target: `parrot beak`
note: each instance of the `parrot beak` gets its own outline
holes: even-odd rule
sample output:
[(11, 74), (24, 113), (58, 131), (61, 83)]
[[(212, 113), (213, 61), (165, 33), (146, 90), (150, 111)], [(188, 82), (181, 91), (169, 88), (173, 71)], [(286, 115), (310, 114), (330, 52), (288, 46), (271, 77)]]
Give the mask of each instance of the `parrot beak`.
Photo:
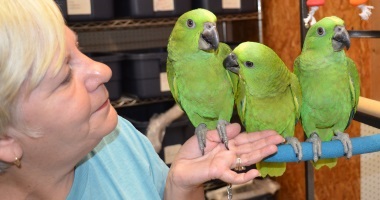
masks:
[(216, 50), (218, 47), (219, 43), (219, 39), (218, 32), (216, 28), (216, 24), (211, 22), (205, 22), (204, 25), (203, 31), (200, 36), (199, 41), (199, 49), (206, 51), (213, 49)]
[(348, 50), (350, 46), (350, 38), (348, 33), (344, 26), (336, 26), (334, 29), (335, 34), (334, 35), (332, 39), (332, 44), (334, 51), (341, 51), (345, 46), (347, 49)]
[(223, 63), (224, 67), (228, 70), (234, 73), (239, 74), (239, 69), (240, 69), (239, 65), (237, 61), (237, 57), (234, 53), (231, 53), (224, 59)]

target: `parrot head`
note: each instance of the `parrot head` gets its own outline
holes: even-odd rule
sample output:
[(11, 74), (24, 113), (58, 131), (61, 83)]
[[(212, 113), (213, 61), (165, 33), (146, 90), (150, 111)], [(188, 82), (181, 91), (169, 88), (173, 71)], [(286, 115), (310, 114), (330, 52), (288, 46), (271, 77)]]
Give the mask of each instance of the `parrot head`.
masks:
[(216, 50), (219, 44), (219, 39), (218, 32), (216, 28), (216, 22), (217, 18), (213, 13), (205, 9), (195, 9), (185, 13), (179, 17), (173, 29), (172, 33), (170, 37), (171, 42), (178, 41), (177, 45), (181, 46), (180, 48), (188, 49), (193, 50), (201, 50), (205, 51)]
[(304, 45), (304, 49), (320, 49), (325, 47), (336, 52), (343, 50), (345, 46), (348, 50), (350, 46), (350, 38), (348, 33), (345, 28), (343, 20), (335, 16), (327, 17), (322, 19), (313, 25), (308, 31), (306, 36)]
[(270, 85), (277, 81), (283, 81), (285, 77), (282, 77), (283, 74), (286, 74), (287, 70), (286, 66), (283, 62), (272, 49), (262, 44), (254, 42), (244, 42), (240, 44), (224, 59), (223, 64), (226, 69), (239, 75), (240, 79), (247, 84), (253, 87), (257, 86), (256, 89), (266, 87), (265, 85)]

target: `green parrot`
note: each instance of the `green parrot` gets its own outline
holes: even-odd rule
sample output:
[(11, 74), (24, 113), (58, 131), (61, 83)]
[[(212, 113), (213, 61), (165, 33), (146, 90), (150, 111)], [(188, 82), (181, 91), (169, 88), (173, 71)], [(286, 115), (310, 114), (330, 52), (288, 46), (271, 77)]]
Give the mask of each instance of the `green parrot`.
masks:
[(169, 85), (172, 95), (175, 100), (185, 112), (189, 118), (191, 122), (196, 128), (195, 132), (198, 138), (199, 145), (203, 155), (206, 144), (205, 135), (208, 129), (217, 129), (220, 137), (228, 150), (228, 140), (226, 134), (226, 126), (231, 119), (234, 107), (234, 98), (233, 87), (238, 78), (231, 77), (228, 71), (223, 68), (223, 60), (231, 51), (230, 47), (226, 44), (219, 42), (219, 38), (216, 26), (216, 16), (210, 11), (203, 9), (196, 9), (187, 12), (179, 17), (170, 35), (168, 45), (167, 72)]
[[(302, 99), (301, 89), (297, 77), (291, 72), (288, 69), (284, 63), (272, 49), (262, 44), (254, 42), (245, 42), (238, 45), (224, 61), (225, 68), (239, 75), (240, 80), (238, 83), (237, 92), (235, 103), (236, 103), (237, 111), (242, 123), (248, 132), (253, 132), (271, 129), (276, 131), (286, 139), (286, 143), (291, 144), (299, 160), (302, 160), (302, 148), (300, 143), (295, 136), (294, 138), (295, 126), (299, 119)], [(286, 171), (286, 163), (277, 163), (261, 162), (256, 164), (256, 168), (260, 171), (261, 176), (280, 176)]]
[(294, 72), (297, 76), (300, 82), (303, 99), (303, 103), (301, 109), (301, 122), (308, 141), (313, 143), (314, 160), (313, 165), (317, 170), (323, 166), (333, 167), (337, 164), (337, 159), (324, 159), (318, 160), (321, 155), (321, 141), (340, 140), (343, 144), (345, 153), (347, 158), (352, 157), (352, 145), (348, 134), (344, 132), (351, 122), (355, 113), (358, 104), (360, 89), (360, 84), (359, 75), (354, 62), (345, 55), (344, 48), (350, 49), (350, 38), (344, 26), (344, 21), (337, 17), (333, 16), (323, 18), (315, 24), (308, 30), (301, 53), (294, 62)]

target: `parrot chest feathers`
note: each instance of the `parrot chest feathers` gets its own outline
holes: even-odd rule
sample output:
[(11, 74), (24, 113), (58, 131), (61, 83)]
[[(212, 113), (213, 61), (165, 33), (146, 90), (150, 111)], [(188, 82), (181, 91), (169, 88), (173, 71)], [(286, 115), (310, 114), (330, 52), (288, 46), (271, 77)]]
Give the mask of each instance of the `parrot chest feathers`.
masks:
[(254, 97), (246, 97), (246, 107), (244, 119), (247, 130), (252, 131), (258, 131), (268, 129), (276, 130), (280, 133), (284, 133), (284, 130), (289, 130), (289, 127), (292, 131), (288, 131), (288, 134), (293, 134), (294, 132), (294, 120), (296, 117), (295, 109), (290, 91), (288, 91), (277, 95), (273, 97), (263, 98), (259, 99)]
[(324, 86), (322, 82), (319, 88), (317, 84), (314, 84), (312, 86), (304, 85), (307, 90), (303, 91), (303, 99), (301, 113), (301, 117), (306, 119), (302, 121), (307, 121), (314, 126), (319, 129), (326, 129), (334, 127), (339, 127), (335, 129), (343, 130), (347, 124), (352, 110), (351, 97), (350, 92), (348, 87), (343, 87), (338, 84), (337, 85), (329, 84)]
[(346, 70), (342, 67), (345, 66), (347, 62), (347, 58), (345, 55), (344, 51), (338, 52), (334, 52), (326, 53), (325, 55), (321, 55), (321, 52), (317, 51), (309, 51), (311, 52), (302, 53), (300, 57), (300, 70), (305, 72), (309, 71), (318, 70), (328, 70), (331, 68), (339, 68), (337, 69)]
[(257, 98), (262, 98), (273, 97), (288, 92), (289, 87), (290, 83), (290, 76), (288, 77), (283, 77), (269, 80), (264, 78), (262, 81), (259, 77), (255, 82), (251, 81), (248, 84), (248, 82), (244, 80), (242, 85), (249, 94), (249, 95), (253, 96)]

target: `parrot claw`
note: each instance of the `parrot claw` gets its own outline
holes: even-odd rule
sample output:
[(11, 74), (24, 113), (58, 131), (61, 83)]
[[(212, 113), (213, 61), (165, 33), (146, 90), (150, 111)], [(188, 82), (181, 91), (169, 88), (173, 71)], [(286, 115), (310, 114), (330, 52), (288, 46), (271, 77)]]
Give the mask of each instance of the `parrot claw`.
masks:
[(198, 125), (195, 130), (195, 134), (197, 135), (198, 143), (199, 143), (199, 147), (202, 153), (203, 156), (204, 154), (204, 150), (206, 146), (206, 140), (207, 126), (204, 124), (202, 123)]
[(350, 139), (348, 134), (347, 133), (337, 132), (336, 131), (334, 138), (333, 136), (332, 140), (340, 140), (342, 143), (344, 148), (344, 152), (347, 158), (351, 158), (352, 156), (352, 144), (351, 139)]
[(321, 140), (316, 132), (313, 132), (310, 136), (306, 141), (308, 142), (312, 142), (313, 146), (313, 155), (314, 153), (313, 161), (316, 162), (317, 162), (319, 158), (322, 154), (321, 147)]
[(288, 137), (284, 138), (286, 139), (286, 144), (290, 144), (293, 148), (296, 155), (299, 161), (301, 161), (303, 156), (301, 143), (299, 141), (296, 137)]
[(220, 138), (222, 142), (225, 146), (227, 150), (229, 150), (228, 143), (228, 139), (227, 137), (226, 126), (230, 123), (224, 120), (218, 120), (217, 126), (217, 130)]

